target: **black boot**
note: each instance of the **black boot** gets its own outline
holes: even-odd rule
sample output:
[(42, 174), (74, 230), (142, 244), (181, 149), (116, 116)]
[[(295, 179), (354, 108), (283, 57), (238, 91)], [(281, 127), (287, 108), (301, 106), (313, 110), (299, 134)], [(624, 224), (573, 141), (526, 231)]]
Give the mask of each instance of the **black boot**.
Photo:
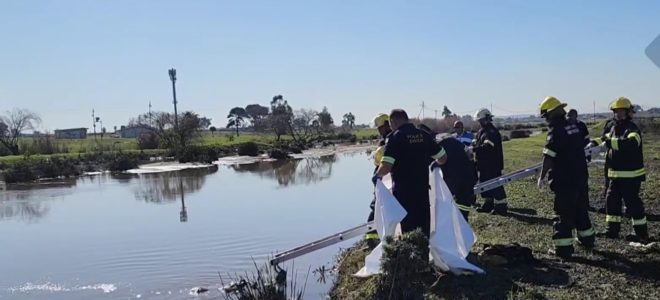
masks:
[(479, 212), (484, 212), (489, 213), (493, 211), (494, 209), (494, 200), (491, 198), (487, 198), (484, 203), (481, 207), (476, 210)]
[(605, 237), (613, 239), (617, 239), (619, 238), (620, 226), (621, 224), (617, 222), (608, 222), (607, 224), (608, 226), (606, 231), (600, 233), (599, 235), (601, 235)]
[(469, 218), (468, 220), (469, 215), (469, 211), (463, 210), (459, 210), (463, 216), (467, 223), (468, 222), (469, 224)]
[(633, 226), (634, 231), (636, 235), (630, 235), (626, 236), (626, 241), (639, 242), (645, 244), (649, 243), (648, 229), (647, 224), (642, 224), (644, 225), (637, 225)]
[(508, 207), (509, 206), (505, 203), (503, 204), (495, 204), (494, 207), (492, 214), (500, 215), (504, 216), (507, 215)]

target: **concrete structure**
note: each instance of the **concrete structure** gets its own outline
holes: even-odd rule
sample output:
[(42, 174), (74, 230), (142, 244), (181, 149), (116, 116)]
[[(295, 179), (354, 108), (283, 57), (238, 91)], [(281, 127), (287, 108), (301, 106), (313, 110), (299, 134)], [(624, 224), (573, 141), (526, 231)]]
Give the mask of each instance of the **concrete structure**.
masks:
[(139, 126), (125, 127), (121, 126), (123, 127), (119, 130), (117, 132), (121, 138), (136, 138), (140, 136), (141, 134), (146, 133), (147, 133), (154, 130), (151, 128), (147, 126)]
[(55, 138), (58, 139), (86, 139), (87, 137), (87, 128), (74, 128), (70, 129), (61, 129), (55, 130)]

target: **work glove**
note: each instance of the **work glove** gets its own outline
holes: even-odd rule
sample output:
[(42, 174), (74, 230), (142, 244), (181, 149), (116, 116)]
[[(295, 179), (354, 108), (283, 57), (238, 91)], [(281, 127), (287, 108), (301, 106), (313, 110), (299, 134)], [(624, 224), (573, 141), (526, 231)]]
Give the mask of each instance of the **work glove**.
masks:
[(374, 174), (371, 180), (372, 180), (373, 185), (375, 186), (378, 180), (382, 180), (382, 177), (377, 174)]
[(538, 189), (543, 189), (547, 184), (547, 180), (544, 178), (539, 177), (538, 182), (537, 180), (537, 185)]
[(440, 164), (436, 161), (433, 161), (430, 166), (431, 171), (434, 171), (435, 169), (440, 168)]

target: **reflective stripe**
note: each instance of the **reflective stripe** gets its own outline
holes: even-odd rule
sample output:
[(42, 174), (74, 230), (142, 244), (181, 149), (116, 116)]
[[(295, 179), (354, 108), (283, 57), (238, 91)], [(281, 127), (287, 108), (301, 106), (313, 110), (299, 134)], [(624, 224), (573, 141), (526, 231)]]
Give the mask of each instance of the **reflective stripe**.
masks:
[(456, 203), (456, 206), (460, 209), (458, 210), (467, 211), (471, 211), (474, 209), (470, 206), (468, 206)]
[(507, 204), (507, 199), (504, 199), (500, 200), (494, 200), (494, 204), (496, 205)]
[(553, 242), (554, 246), (558, 247), (565, 246), (571, 246), (573, 243), (574, 238), (563, 238), (561, 239), (554, 239)]
[(632, 178), (639, 177), (645, 175), (645, 170), (646, 169), (642, 168), (637, 170), (631, 171), (620, 171), (609, 169), (608, 170), (608, 177), (611, 178)]
[(596, 144), (600, 144), (599, 145), (603, 143), (603, 142), (602, 138), (597, 138), (593, 140)]
[(610, 138), (611, 138), (612, 135), (611, 132), (604, 135), (609, 139)]
[(383, 156), (382, 160), (381, 158), (381, 163), (383, 163), (394, 164), (395, 160), (393, 157), (385, 156)]
[(441, 158), (446, 155), (446, 152), (444, 148), (442, 148), (438, 153), (431, 157), (434, 159), (438, 159)]
[(619, 138), (615, 138), (611, 139), (611, 146), (613, 150), (617, 151), (619, 150), (618, 139)]
[(377, 233), (369, 233), (365, 234), (365, 236), (366, 241), (367, 240), (372, 239), (379, 239), (379, 237)]
[(632, 225), (634, 226), (645, 225), (647, 224), (647, 220), (646, 217), (644, 217), (640, 219), (632, 219)]
[(606, 215), (606, 222), (611, 223), (621, 223), (622, 219), (621, 216), (610, 215)]
[(554, 158), (557, 155), (556, 152), (553, 151), (547, 148), (544, 148), (543, 150), (543, 154), (547, 155)]
[(639, 134), (635, 132), (632, 132), (627, 135), (628, 140), (629, 139), (634, 139), (637, 141), (638, 147), (641, 143), (641, 138)]
[(592, 226), (588, 229), (580, 231), (578, 230), (577, 232), (580, 237), (584, 237), (591, 236), (595, 234), (595, 231)]
[(484, 139), (484, 144), (489, 144), (494, 147), (495, 145), (493, 142), (487, 139), (485, 141)]

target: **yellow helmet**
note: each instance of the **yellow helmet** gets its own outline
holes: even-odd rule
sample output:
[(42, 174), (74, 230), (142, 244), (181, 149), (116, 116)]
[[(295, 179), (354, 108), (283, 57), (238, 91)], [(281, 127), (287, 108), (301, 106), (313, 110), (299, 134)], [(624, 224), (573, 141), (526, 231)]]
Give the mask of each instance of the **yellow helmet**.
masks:
[(386, 123), (384, 122), (389, 122), (389, 115), (388, 115), (384, 113), (380, 113), (375, 117), (373, 121), (376, 128), (377, 128), (384, 125)]
[(613, 101), (610, 105), (610, 109), (612, 110), (624, 108), (622, 109), (632, 109), (632, 104), (630, 100), (628, 98), (624, 97), (619, 97), (619, 98)]
[(544, 99), (541, 103), (539, 107), (540, 113), (541, 116), (544, 117), (550, 112), (558, 108), (562, 108), (566, 106), (568, 104), (564, 103), (561, 103), (557, 98), (550, 96)]

